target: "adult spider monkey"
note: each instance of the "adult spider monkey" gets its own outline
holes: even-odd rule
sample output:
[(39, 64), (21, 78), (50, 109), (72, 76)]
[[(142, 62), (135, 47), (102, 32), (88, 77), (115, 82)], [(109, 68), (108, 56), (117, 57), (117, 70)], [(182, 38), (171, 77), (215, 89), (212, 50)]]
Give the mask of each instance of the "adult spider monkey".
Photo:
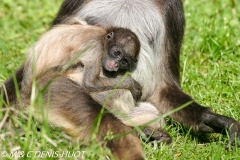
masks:
[[(59, 24), (69, 24), (75, 21), (87, 21), (88, 24), (106, 27), (112, 26), (128, 28), (135, 32), (139, 39), (141, 44), (141, 49), (138, 64), (132, 75), (135, 80), (139, 82), (143, 89), (141, 101), (146, 101), (153, 105), (158, 109), (160, 113), (165, 113), (192, 100), (191, 97), (182, 91), (179, 81), (179, 57), (184, 31), (184, 14), (181, 0), (148, 0), (144, 1), (134, 0), (75, 0), (65, 0), (63, 3), (57, 16), (53, 22), (53, 26)], [(171, 118), (187, 127), (191, 127), (195, 132), (210, 133), (216, 132), (219, 133), (226, 129), (229, 133), (230, 138), (228, 144), (234, 144), (235, 138), (240, 141), (240, 126), (239, 122), (232, 118), (214, 113), (208, 108), (194, 102), (183, 109), (169, 116)], [(13, 80), (11, 79), (5, 82), (10, 101), (15, 100)], [(16, 73), (17, 80), (21, 83), (22, 77), (22, 67)], [(18, 88), (21, 88), (20, 83)]]

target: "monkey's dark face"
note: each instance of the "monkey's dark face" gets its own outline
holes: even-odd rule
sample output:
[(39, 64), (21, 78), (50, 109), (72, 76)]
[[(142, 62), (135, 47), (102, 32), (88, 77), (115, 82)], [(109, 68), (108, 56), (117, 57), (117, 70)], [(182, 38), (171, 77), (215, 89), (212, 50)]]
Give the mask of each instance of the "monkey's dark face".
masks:
[(121, 71), (129, 71), (133, 68), (135, 67), (140, 48), (140, 44), (136, 35), (129, 30), (120, 28), (114, 28), (116, 29), (107, 34), (104, 40), (105, 46), (104, 50), (105, 49), (102, 60), (103, 68), (104, 69), (110, 72), (114, 71), (116, 72)]
[(123, 70), (128, 71), (132, 68), (137, 61), (137, 59), (134, 59), (134, 57), (129, 56), (125, 51), (123, 47), (115, 45), (109, 48), (108, 54), (105, 54), (103, 58), (103, 66), (105, 70), (112, 72), (110, 71), (114, 71), (116, 72), (120, 70), (123, 71)]

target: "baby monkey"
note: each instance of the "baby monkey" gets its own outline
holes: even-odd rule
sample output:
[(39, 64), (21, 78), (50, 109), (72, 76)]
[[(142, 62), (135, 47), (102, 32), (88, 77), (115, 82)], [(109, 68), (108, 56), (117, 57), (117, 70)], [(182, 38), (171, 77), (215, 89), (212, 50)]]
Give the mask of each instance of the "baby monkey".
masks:
[(123, 78), (123, 76), (126, 72), (131, 71), (136, 67), (137, 59), (139, 54), (140, 48), (140, 43), (137, 36), (131, 31), (127, 29), (121, 28), (112, 28), (107, 30), (108, 34), (104, 37), (103, 42), (103, 51), (101, 55), (92, 63), (83, 64), (84, 67), (83, 86), (86, 92), (90, 93), (94, 93), (106, 91), (114, 89), (116, 87), (119, 89), (129, 89), (132, 94), (134, 99), (137, 101), (141, 98), (141, 91), (142, 89), (138, 82), (129, 76)]

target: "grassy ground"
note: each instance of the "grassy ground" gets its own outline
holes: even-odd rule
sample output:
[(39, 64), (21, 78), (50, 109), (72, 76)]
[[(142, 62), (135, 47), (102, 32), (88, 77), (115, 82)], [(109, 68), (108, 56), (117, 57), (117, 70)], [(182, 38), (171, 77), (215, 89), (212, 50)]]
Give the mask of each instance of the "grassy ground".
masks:
[[(182, 86), (186, 92), (193, 96), (201, 104), (212, 107), (214, 111), (234, 118), (240, 121), (240, 78), (239, 74), (240, 58), (240, 34), (239, 30), (240, 22), (240, 6), (236, 0), (211, 0), (213, 1), (202, 0), (196, 1), (184, 0), (185, 13), (186, 19), (186, 30), (181, 59), (182, 73)], [(51, 21), (54, 17), (61, 3), (61, 0), (44, 0), (40, 1), (36, 0), (23, 0), (19, 1), (7, 0), (2, 0), (0, 4), (0, 83), (7, 79), (15, 69), (23, 63), (24, 59), (24, 53), (29, 46), (43, 33), (48, 29)], [(31, 123), (22, 120), (18, 121), (11, 116), (15, 125), (8, 129), (0, 129), (0, 159), (4, 159), (2, 154), (11, 151), (26, 151), (59, 151), (66, 156), (60, 159), (75, 159), (74, 157), (68, 158), (73, 154), (78, 157), (85, 153), (86, 159), (97, 159), (96, 156), (101, 155), (108, 154), (108, 150), (102, 150), (94, 143), (85, 148), (79, 148), (76, 142), (72, 142), (69, 137), (59, 130), (50, 128), (31, 119)], [(207, 159), (240, 159), (240, 150), (228, 151), (224, 150), (224, 144), (228, 137), (215, 134), (200, 136), (195, 136), (190, 132), (174, 122), (170, 122), (170, 125), (165, 128), (170, 132), (173, 138), (173, 143), (169, 146), (151, 147), (143, 143), (148, 159)], [(5, 112), (0, 112), (0, 121), (3, 117)], [(37, 153), (38, 158), (31, 159), (40, 159), (40, 153)], [(106, 159), (106, 156), (100, 156), (100, 159)], [(77, 151), (88, 151), (80, 153)], [(56, 158), (47, 158), (50, 159), (58, 159)]]

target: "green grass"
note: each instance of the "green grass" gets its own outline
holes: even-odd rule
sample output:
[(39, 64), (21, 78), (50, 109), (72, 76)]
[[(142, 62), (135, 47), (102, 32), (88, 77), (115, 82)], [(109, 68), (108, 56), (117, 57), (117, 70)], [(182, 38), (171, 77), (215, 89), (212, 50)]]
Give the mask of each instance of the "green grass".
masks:
[[(240, 121), (240, 66), (240, 33), (239, 29), (240, 23), (240, 6), (236, 0), (214, 0), (210, 1), (204, 0), (195, 1), (185, 0), (184, 4), (186, 20), (186, 28), (184, 42), (182, 49), (181, 64), (181, 81), (183, 89), (188, 93), (193, 96), (196, 101), (206, 106), (210, 106), (215, 112), (229, 116), (234, 118)], [(7, 79), (15, 69), (24, 62), (24, 54), (27, 48), (37, 40), (40, 35), (46, 31), (58, 10), (62, 0), (54, 0), (50, 1), (44, 0), (40, 1), (36, 0), (27, 1), (27, 0), (16, 1), (10, 0), (2, 0), (0, 4), (0, 83)], [(29, 121), (17, 120), (14, 115), (10, 115), (14, 122), (10, 128), (0, 130), (0, 156), (3, 150), (9, 153), (11, 150), (32, 151), (66, 151), (71, 151), (78, 155), (78, 151), (88, 151), (85, 153), (86, 159), (98, 159), (99, 154), (101, 159), (106, 159), (105, 154), (109, 154), (109, 150), (99, 148), (97, 143), (93, 143), (86, 147), (80, 148), (77, 142), (72, 141), (70, 137), (65, 134), (60, 130), (52, 128), (45, 124), (40, 124), (34, 120)], [(240, 150), (228, 151), (224, 149), (224, 144), (228, 138), (219, 134), (214, 134), (196, 137), (191, 132), (175, 122), (170, 122), (166, 129), (173, 136), (173, 143), (169, 146), (163, 145), (159, 148), (155, 146), (151, 148), (148, 144), (143, 143), (147, 157), (152, 160), (167, 159), (240, 159)], [(2, 120), (5, 112), (0, 112), (0, 120)]]

